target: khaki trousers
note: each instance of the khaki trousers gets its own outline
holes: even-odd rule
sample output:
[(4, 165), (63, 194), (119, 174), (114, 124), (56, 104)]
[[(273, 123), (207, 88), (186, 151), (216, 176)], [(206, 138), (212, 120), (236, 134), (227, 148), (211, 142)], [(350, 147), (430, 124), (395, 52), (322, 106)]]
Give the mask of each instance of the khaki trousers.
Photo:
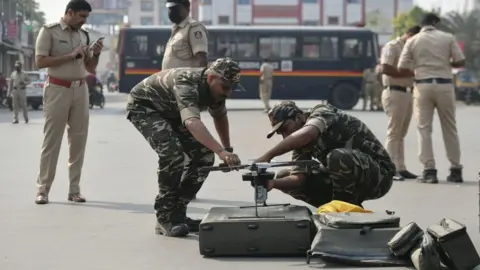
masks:
[(259, 93), (261, 99), (264, 105), (265, 110), (269, 110), (270, 108), (269, 102), (271, 97), (273, 82), (272, 80), (265, 80), (260, 82), (259, 89), (260, 90)]
[(12, 102), (13, 112), (14, 114), (13, 119), (14, 121), (18, 121), (18, 117), (20, 110), (22, 108), (24, 120), (28, 120), (28, 107), (26, 95), (26, 90), (24, 89), (22, 90), (13, 90), (12, 93)]
[(405, 171), (406, 169), (404, 154), (404, 139), (408, 132), (409, 125), (412, 117), (413, 102), (411, 93), (394, 90), (385, 89), (382, 94), (381, 98), (383, 107), (388, 117), (387, 138), (386, 137), (385, 147), (396, 167), (397, 172)]
[(417, 121), (417, 125), (419, 138), (419, 158), (425, 169), (435, 169), (436, 167), (433, 150), (432, 141), (432, 131), (434, 111), (437, 110), (441, 126), (447, 156), (451, 164), (451, 168), (462, 168), (460, 161), (460, 147), (456, 124), (456, 101), (454, 88), (452, 84), (422, 83), (424, 84), (416, 84), (413, 96), (414, 100), (414, 114)]
[(89, 98), (87, 86), (85, 83), (68, 88), (49, 83), (47, 82), (44, 89), (44, 139), (41, 152), (40, 169), (37, 180), (37, 188), (38, 194), (48, 194), (55, 177), (57, 164), (63, 136), (66, 127), (69, 146), (69, 155), (68, 164), (70, 183), (69, 194), (75, 194), (80, 193), (80, 189), (79, 185), (83, 163), (88, 132), (89, 120)]

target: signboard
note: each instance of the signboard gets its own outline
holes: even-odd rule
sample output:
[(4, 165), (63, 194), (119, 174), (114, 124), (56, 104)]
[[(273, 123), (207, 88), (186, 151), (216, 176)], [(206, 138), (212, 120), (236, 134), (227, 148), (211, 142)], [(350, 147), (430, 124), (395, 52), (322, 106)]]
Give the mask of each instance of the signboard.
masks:
[(87, 20), (88, 25), (89, 24), (96, 25), (115, 25), (123, 23), (124, 15), (122, 14), (113, 14), (91, 13)]
[(90, 0), (88, 1), (92, 7), (93, 11), (94, 12), (102, 10), (108, 10), (112, 11), (117, 10), (126, 10), (129, 6), (129, 1), (127, 0)]

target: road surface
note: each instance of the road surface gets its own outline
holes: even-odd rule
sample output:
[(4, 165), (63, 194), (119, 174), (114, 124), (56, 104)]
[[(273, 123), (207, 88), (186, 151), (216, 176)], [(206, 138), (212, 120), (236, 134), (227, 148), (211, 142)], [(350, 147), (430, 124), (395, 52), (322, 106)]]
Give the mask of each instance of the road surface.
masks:
[[(142, 270), (239, 269), (261, 270), (308, 269), (303, 259), (206, 259), (199, 256), (197, 239), (193, 236), (183, 239), (165, 238), (154, 234), (154, 217), (152, 203), (157, 191), (156, 174), (156, 156), (141, 136), (124, 117), (124, 96), (108, 96), (106, 109), (92, 109), (89, 139), (82, 180), (82, 193), (88, 198), (88, 203), (75, 205), (66, 201), (68, 188), (67, 161), (68, 143), (64, 140), (55, 182), (50, 195), (51, 203), (42, 207), (34, 204), (36, 175), (38, 171), (43, 122), (41, 112), (31, 112), (31, 124), (12, 125), (10, 112), (0, 109), (0, 150), (2, 155), (0, 185), (0, 269), (5, 270)], [(403, 225), (413, 220), (423, 227), (437, 222), (444, 217), (450, 217), (465, 223), (474, 242), (479, 248), (480, 238), (478, 234), (478, 191), (476, 178), (479, 168), (478, 160), (480, 151), (478, 118), (480, 114), (480, 108), (459, 106), (457, 116), (462, 148), (462, 158), (466, 183), (460, 185), (448, 184), (444, 181), (448, 173), (449, 165), (445, 154), (438, 119), (434, 128), (434, 143), (441, 183), (437, 185), (424, 185), (411, 181), (395, 183), (390, 193), (380, 200), (365, 203), (366, 208), (378, 211), (393, 210), (401, 217)], [(190, 216), (201, 217), (213, 206), (250, 205), (253, 198), (250, 185), (240, 180), (240, 173), (212, 173), (189, 210)], [(250, 111), (240, 110), (230, 112), (231, 136), (236, 152), (245, 160), (255, 158), (280, 139), (267, 140), (265, 136), (269, 128), (267, 116), (258, 110)], [(384, 113), (357, 111), (353, 113), (366, 122), (382, 141), (385, 137), (386, 119)], [(412, 125), (406, 140), (406, 153), (407, 165), (412, 172), (420, 173), (421, 168), (417, 156), (416, 128)], [(276, 190), (270, 193), (271, 202), (296, 202)], [(257, 101), (230, 103), (230, 107), (247, 108), (249, 102), (253, 108), (261, 108)], [(212, 120), (205, 114), (205, 122), (213, 130)], [(312, 267), (331, 268), (329, 265), (316, 264)], [(302, 108), (313, 103), (301, 103)]]

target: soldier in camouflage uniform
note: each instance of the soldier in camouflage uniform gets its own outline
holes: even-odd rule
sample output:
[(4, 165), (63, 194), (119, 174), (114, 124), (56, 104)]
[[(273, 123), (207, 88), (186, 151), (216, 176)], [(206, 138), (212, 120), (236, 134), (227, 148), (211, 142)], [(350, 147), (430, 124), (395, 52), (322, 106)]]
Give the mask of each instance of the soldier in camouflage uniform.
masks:
[(276, 105), (268, 113), (273, 129), (266, 138), (270, 138), (276, 133), (282, 135), (285, 139), (261, 157), (256, 162), (267, 162), (276, 157), (293, 150), (292, 160), (307, 160), (316, 159), (324, 165), (325, 171), (319, 174), (313, 174), (306, 171), (304, 167), (299, 166), (289, 170), (283, 170), (277, 173), (276, 179), (269, 182), (269, 190), (273, 188), (278, 189), (313, 206), (318, 207), (333, 200), (339, 200), (360, 205), (366, 200), (371, 200), (383, 197), (391, 188), (395, 171), (395, 166), (381, 143), (362, 121), (330, 105), (318, 105), (306, 113), (297, 107), (294, 102), (288, 101)]
[(370, 111), (371, 111), (375, 110), (374, 106), (377, 105), (375, 98), (376, 98), (377, 92), (379, 85), (379, 83), (376, 72), (375, 73), (375, 68), (369, 68), (364, 71), (363, 76), (364, 89), (363, 94), (363, 110), (366, 110), (367, 106), (367, 103), (369, 103)]
[[(228, 129), (228, 122), (225, 99), (230, 96), (232, 90), (245, 90), (239, 85), (240, 71), (239, 65), (228, 58), (221, 58), (212, 63), (209, 68), (180, 68), (163, 70), (145, 79), (133, 88), (128, 97), (127, 112), (127, 117), (145, 138), (158, 155), (159, 159), (158, 175), (159, 193), (156, 198), (154, 206), (157, 218), (156, 233), (167, 236), (179, 237), (187, 235), (190, 230), (198, 229), (198, 223), (186, 217), (187, 204), (191, 201), (206, 179), (206, 175), (198, 176), (198, 167), (213, 166), (215, 152), (227, 165), (234, 165), (241, 164), (238, 156), (232, 153)], [(218, 143), (208, 131), (200, 119), (200, 111), (208, 110), (214, 119), (216, 128), (222, 144)], [(185, 155), (188, 159), (184, 167)]]

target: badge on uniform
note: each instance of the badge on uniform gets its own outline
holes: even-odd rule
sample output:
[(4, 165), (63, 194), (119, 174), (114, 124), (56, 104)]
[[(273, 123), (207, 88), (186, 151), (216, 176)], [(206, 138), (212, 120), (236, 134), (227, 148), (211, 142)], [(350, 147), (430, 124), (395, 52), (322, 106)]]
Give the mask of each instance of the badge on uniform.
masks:
[(195, 31), (194, 34), (195, 38), (199, 39), (203, 38), (201, 37), (203, 36), (201, 31)]
[(389, 47), (385, 48), (383, 53), (385, 57), (387, 57), (391, 55), (391, 49), (392, 48)]

